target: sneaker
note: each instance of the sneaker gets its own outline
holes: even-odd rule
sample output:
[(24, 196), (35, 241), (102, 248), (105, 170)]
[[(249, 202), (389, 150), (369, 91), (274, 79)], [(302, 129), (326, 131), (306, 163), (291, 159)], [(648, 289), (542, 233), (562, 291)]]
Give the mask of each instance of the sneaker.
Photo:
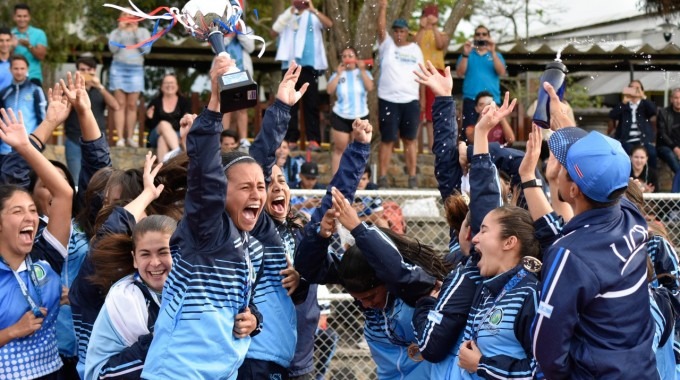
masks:
[(408, 187), (411, 189), (418, 189), (418, 185), (417, 178), (416, 176), (409, 176), (408, 181)]
[(240, 140), (240, 147), (246, 149), (250, 148), (251, 144), (248, 139), (244, 138)]
[(136, 147), (135, 141), (131, 138), (128, 138), (127, 140), (126, 138), (127, 146), (132, 147)]
[(387, 176), (380, 176), (377, 184), (380, 189), (383, 189), (388, 188), (389, 184), (388, 185), (388, 180)]
[(307, 145), (307, 150), (314, 151), (312, 152), (317, 152), (321, 151), (321, 148), (318, 142), (314, 141), (309, 141)]
[(125, 147), (125, 140), (123, 139), (118, 139), (116, 143), (116, 147)]

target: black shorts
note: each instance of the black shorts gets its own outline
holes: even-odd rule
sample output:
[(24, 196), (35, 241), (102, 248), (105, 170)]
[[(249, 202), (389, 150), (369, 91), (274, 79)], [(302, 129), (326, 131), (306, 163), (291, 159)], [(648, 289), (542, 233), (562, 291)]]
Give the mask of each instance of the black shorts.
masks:
[(420, 119), (420, 104), (417, 99), (408, 103), (393, 103), (379, 98), (379, 118), (381, 137), (381, 142), (396, 142), (400, 138), (408, 140), (416, 140)]
[[(351, 133), (353, 129), (352, 130), (352, 125), (354, 121), (353, 119), (347, 119), (343, 118), (332, 112), (330, 120), (331, 128), (337, 131), (347, 133)], [(362, 120), (368, 120), (368, 115), (359, 118)]]

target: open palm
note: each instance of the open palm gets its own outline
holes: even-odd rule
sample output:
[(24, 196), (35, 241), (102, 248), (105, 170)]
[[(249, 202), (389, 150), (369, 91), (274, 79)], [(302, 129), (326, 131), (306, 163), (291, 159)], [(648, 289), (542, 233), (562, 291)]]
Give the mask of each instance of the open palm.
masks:
[(12, 109), (0, 109), (0, 115), (2, 116), (2, 120), (0, 120), (0, 138), (6, 143), (16, 150), (19, 147), (30, 144), (29, 141), (27, 132), (24, 125), (22, 112), (18, 110), (18, 119), (15, 115)]

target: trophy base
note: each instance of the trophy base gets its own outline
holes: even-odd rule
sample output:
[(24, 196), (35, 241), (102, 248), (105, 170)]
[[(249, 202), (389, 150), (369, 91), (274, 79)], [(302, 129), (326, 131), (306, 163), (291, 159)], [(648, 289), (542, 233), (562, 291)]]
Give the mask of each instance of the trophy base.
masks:
[(220, 80), (220, 99), (221, 105), (220, 110), (223, 114), (246, 108), (254, 107), (257, 103), (258, 99), (258, 86), (247, 71), (240, 71), (238, 72), (225, 74)]

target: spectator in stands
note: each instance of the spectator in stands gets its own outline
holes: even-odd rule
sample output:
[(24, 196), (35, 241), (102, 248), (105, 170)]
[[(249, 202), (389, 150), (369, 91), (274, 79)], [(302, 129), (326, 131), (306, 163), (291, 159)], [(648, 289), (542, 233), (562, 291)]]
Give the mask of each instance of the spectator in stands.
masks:
[[(81, 57), (76, 62), (76, 69), (85, 80), (86, 89), (91, 104), (91, 108), (102, 136), (106, 137), (106, 122), (105, 111), (107, 107), (112, 111), (118, 111), (120, 107), (114, 96), (102, 85), (97, 75), (97, 63), (92, 57)], [(80, 125), (76, 110), (72, 109), (64, 124), (66, 137), (65, 144), (65, 154), (68, 168), (77, 184), (81, 167), (81, 151), (80, 140), (82, 136)]]
[[(291, 6), (278, 16), (272, 28), (272, 36), (279, 36), (277, 52), (275, 60), (282, 62), (282, 72), (286, 72), (292, 62), (302, 66), (301, 78), (298, 84), (298, 88), (304, 83), (311, 84), (302, 100), (304, 121), (309, 150), (320, 151), (320, 124), (318, 78), (320, 74), (328, 68), (327, 58), (323, 41), (322, 30), (332, 28), (333, 21), (326, 15), (315, 8), (312, 0), (291, 0)], [(300, 136), (298, 124), (298, 117), (299, 105), (295, 104), (291, 109), (291, 119), (286, 137), (290, 150), (297, 150), (297, 142)]]
[(221, 149), (223, 153), (227, 153), (227, 152), (239, 150), (240, 146), (238, 137), (240, 136), (237, 133), (229, 129), (227, 129), (222, 131), (220, 138), (221, 140)]
[(0, 27), (0, 91), (10, 85), (12, 80), (12, 75), (10, 69), (10, 57), (13, 49), (12, 46), (12, 35), (10, 29), (4, 27)]
[[(0, 92), (0, 108), (11, 109), (16, 112), (21, 112), (23, 116), (23, 122), (28, 134), (32, 133), (44, 119), (47, 103), (44, 92), (40, 86), (28, 80), (29, 61), (23, 56), (19, 55), (15, 55), (10, 58), (10, 67), (13, 78), (11, 85)], [(0, 145), (0, 155), (5, 155), (9, 153), (11, 148), (4, 140)]]
[[(440, 74), (444, 74), (445, 65), (444, 62), (444, 57), (449, 44), (449, 36), (444, 32), (439, 30), (438, 23), (439, 10), (436, 4), (428, 3), (423, 9), (420, 21), (420, 27), (415, 36), (415, 41), (421, 49), (425, 61), (431, 61)], [(421, 109), (421, 120), (425, 120), (428, 136), (428, 144), (431, 151), (434, 137), (432, 126), (432, 107), (435, 96), (429, 88), (425, 86), (425, 109), (423, 113)]]
[(676, 88), (672, 90), (670, 100), (670, 106), (659, 110), (657, 119), (658, 129), (657, 146), (659, 157), (666, 162), (676, 175), (680, 170), (680, 88)]
[(43, 77), (42, 73), (41, 62), (46, 58), (48, 44), (46, 35), (43, 30), (34, 27), (30, 25), (31, 17), (29, 5), (22, 3), (14, 5), (14, 14), (13, 19), (16, 26), (12, 29), (14, 50), (13, 54), (22, 55), (27, 59), (29, 67), (28, 79), (39, 86), (42, 86)]
[(484, 91), (491, 93), (496, 104), (501, 104), (500, 77), (506, 75), (505, 61), (501, 53), (496, 51), (496, 44), (491, 38), (489, 29), (481, 24), (476, 28), (473, 40), (465, 42), (462, 55), (458, 59), (456, 63), (456, 72), (459, 78), (463, 78), (463, 126), (474, 125), (476, 121), (474, 110), (476, 104), (474, 100), (479, 92)]
[[(235, 60), (237, 68), (242, 71), (247, 71), (252, 77), (254, 73), (252, 60), (250, 54), (255, 50), (255, 43), (253, 39), (249, 38), (249, 34), (253, 33), (253, 29), (247, 26), (245, 31), (240, 31), (237, 33), (229, 33), (224, 39), (226, 50), (230, 57)], [(236, 124), (237, 138), (238, 145), (244, 148), (246, 154), (250, 144), (248, 138), (248, 109), (244, 109), (246, 108), (223, 115), (223, 126), (225, 130), (229, 130), (232, 124), (232, 119), (234, 119)]]
[(113, 55), (110, 70), (109, 86), (120, 106), (119, 110), (114, 113), (114, 121), (118, 139), (116, 146), (134, 146), (133, 133), (137, 120), (138, 102), (140, 93), (144, 90), (144, 54), (150, 52), (150, 45), (145, 43), (150, 37), (149, 31), (139, 27), (138, 22), (133, 20), (127, 13), (122, 12), (116, 29), (112, 31), (109, 37), (109, 49)]
[(641, 145), (632, 148), (631, 161), (631, 170), (630, 177), (638, 182), (638, 185), (643, 193), (650, 193), (658, 191), (658, 183), (656, 171), (648, 165), (648, 155), (645, 147)]
[(404, 146), (404, 157), (408, 179), (408, 187), (414, 189), (418, 187), (416, 172), (417, 147), (416, 140), (420, 117), (418, 112), (425, 107), (425, 99), (421, 99), (419, 84), (410, 78), (412, 72), (418, 69), (418, 63), (423, 63), (423, 55), (417, 44), (408, 41), (409, 28), (407, 21), (403, 19), (397, 19), (392, 23), (391, 36), (386, 31), (386, 16), (387, 0), (379, 0), (377, 27), (381, 72), (378, 84), (379, 112), (381, 139), (379, 154), (380, 163), (378, 185), (382, 188), (388, 187), (387, 171), (390, 165), (394, 145), (400, 137)]
[(348, 47), (342, 51), (340, 63), (328, 82), (327, 90), (330, 95), (335, 94), (337, 99), (333, 107), (331, 118), (331, 133), (333, 144), (333, 150), (331, 160), (332, 173), (334, 174), (337, 170), (342, 153), (350, 141), (353, 123), (355, 119), (368, 119), (368, 112), (367, 93), (373, 90), (373, 77), (363, 61), (358, 59), (355, 48)]
[(179, 122), (183, 116), (191, 112), (191, 106), (189, 100), (181, 94), (176, 76), (172, 74), (168, 74), (163, 77), (159, 94), (151, 100), (147, 108), (147, 115), (146, 128), (149, 132), (148, 142), (148, 146), (155, 147), (158, 157), (164, 157), (166, 153), (176, 149), (179, 145), (179, 132), (180, 126)]
[(609, 115), (607, 134), (620, 142), (627, 154), (631, 155), (633, 147), (638, 145), (642, 145), (646, 148), (649, 158), (649, 165), (652, 169), (656, 169), (657, 149), (653, 144), (655, 140), (655, 131), (653, 126), (656, 122), (657, 109), (655, 104), (646, 98), (642, 84), (639, 80), (633, 80), (623, 91), (623, 101), (615, 106), (610, 112)]
[[(498, 124), (496, 125), (489, 131), (488, 142), (496, 142), (502, 145), (511, 146), (515, 140), (515, 136), (511, 126), (505, 118), (502, 118)], [(486, 91), (481, 91), (475, 98), (475, 123), (469, 124), (465, 127), (465, 137), (468, 144), (474, 144), (474, 126), (478, 117), (486, 106), (494, 102), (492, 95)], [(464, 120), (466, 123), (468, 120)]]
[(302, 165), (299, 175), (301, 180), (292, 188), (299, 189), (325, 189), (324, 185), (318, 183), (318, 178), (319, 170), (317, 162), (307, 162)]

